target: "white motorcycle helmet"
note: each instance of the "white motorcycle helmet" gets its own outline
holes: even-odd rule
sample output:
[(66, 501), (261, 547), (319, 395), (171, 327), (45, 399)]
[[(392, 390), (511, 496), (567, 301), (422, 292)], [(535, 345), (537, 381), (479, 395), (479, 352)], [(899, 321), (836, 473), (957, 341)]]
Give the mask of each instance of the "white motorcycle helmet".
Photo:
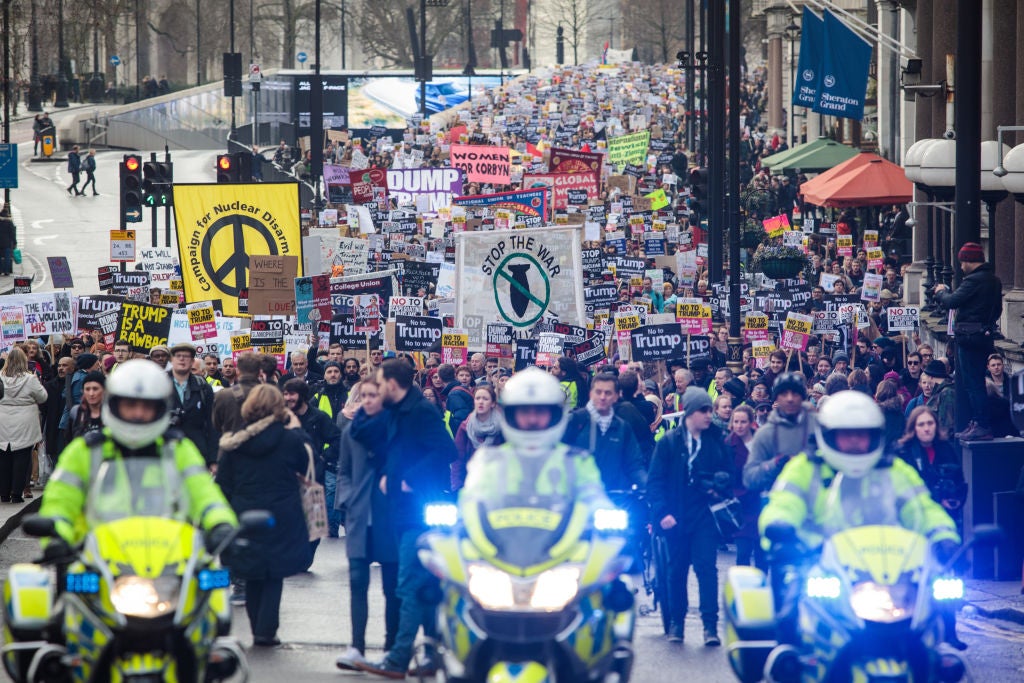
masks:
[[(167, 374), (151, 360), (137, 359), (120, 364), (106, 381), (104, 399), (101, 415), (104, 426), (110, 429), (111, 436), (118, 444), (133, 450), (150, 445), (168, 429), (171, 420), (170, 401), (173, 387)], [(156, 408), (154, 419), (146, 422), (128, 421), (120, 415), (120, 403), (127, 399), (132, 399), (152, 402)]]
[[(547, 454), (558, 444), (566, 428), (568, 414), (564, 407), (565, 395), (556, 379), (548, 373), (536, 367), (531, 367), (514, 375), (509, 379), (501, 393), (499, 419), (504, 438), (520, 455), (535, 456)], [(547, 427), (542, 429), (523, 429), (518, 427), (516, 412), (521, 408), (547, 408), (552, 416)]]
[[(868, 395), (858, 391), (847, 390), (839, 392), (829, 398), (816, 416), (815, 430), (819, 455), (835, 470), (851, 478), (862, 478), (878, 463), (885, 449), (885, 421), (882, 411)], [(836, 438), (841, 431), (867, 431), (870, 435), (869, 445), (863, 453), (851, 453), (838, 450)]]

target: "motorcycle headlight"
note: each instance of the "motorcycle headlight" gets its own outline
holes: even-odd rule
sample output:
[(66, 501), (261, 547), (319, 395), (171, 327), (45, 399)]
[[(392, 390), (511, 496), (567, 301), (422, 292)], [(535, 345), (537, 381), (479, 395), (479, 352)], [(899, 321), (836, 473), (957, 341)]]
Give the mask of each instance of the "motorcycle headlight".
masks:
[(458, 508), (452, 504), (430, 504), (425, 507), (424, 514), (425, 522), (427, 526), (436, 527), (452, 527), (458, 522)]
[(511, 577), (506, 573), (488, 565), (469, 565), (468, 570), (469, 577), (467, 587), (471, 596), (487, 609), (509, 609), (513, 607), (515, 602)]
[(529, 603), (532, 608), (546, 610), (559, 610), (565, 607), (577, 594), (579, 585), (580, 570), (575, 567), (559, 567), (544, 572), (538, 577)]
[(951, 600), (959, 600), (963, 598), (964, 594), (964, 588), (963, 581), (958, 578), (949, 578), (945, 579), (937, 579), (933, 584), (933, 598), (938, 601)]
[(160, 577), (156, 579), (149, 579), (137, 576), (124, 576), (116, 579), (110, 594), (111, 603), (118, 612), (126, 616), (145, 618), (157, 618), (173, 612), (178, 599), (181, 581), (179, 577)]
[(854, 587), (851, 592), (850, 603), (851, 608), (855, 615), (862, 620), (881, 623), (892, 623), (912, 617), (914, 600), (913, 591), (906, 586), (884, 586), (869, 582), (864, 582)]
[(841, 590), (841, 583), (838, 577), (832, 576), (814, 576), (807, 579), (806, 589), (806, 593), (809, 598), (823, 599), (834, 599), (839, 597)]
[(614, 531), (619, 532), (628, 530), (628, 514), (625, 510), (615, 509), (598, 509), (594, 511), (594, 530), (607, 532)]

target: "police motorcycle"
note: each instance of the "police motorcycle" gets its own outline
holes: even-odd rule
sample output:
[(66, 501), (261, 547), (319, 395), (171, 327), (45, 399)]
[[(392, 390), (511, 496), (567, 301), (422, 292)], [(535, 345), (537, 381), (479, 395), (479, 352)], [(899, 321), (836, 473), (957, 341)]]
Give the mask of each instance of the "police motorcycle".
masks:
[[(242, 514), (239, 526), (210, 553), (205, 548), (202, 531), (175, 517), (174, 494), (165, 485), (163, 493), (136, 497), (131, 514), (102, 513), (87, 504), (90, 530), (79, 547), (71, 548), (58, 537), (54, 519), (38, 516), (27, 518), (22, 527), (29, 535), (51, 539), (50, 545), (64, 551), (47, 552), (38, 564), (15, 564), (3, 589), (4, 613), (2, 659), (5, 670), (18, 683), (102, 681), (106, 682), (161, 683), (248, 680), (248, 665), (238, 643), (230, 637), (229, 572), (219, 564), (218, 556), (235, 542), (245, 544), (244, 538), (272, 525), (272, 516), (260, 510)], [(90, 496), (99, 495), (122, 482), (142, 482), (147, 464), (139, 459), (126, 459), (100, 469)]]
[[(439, 680), (462, 683), (627, 683), (633, 663), (632, 639), (635, 625), (634, 596), (621, 577), (632, 563), (628, 544), (629, 514), (608, 502), (593, 461), (579, 460), (558, 442), (564, 430), (563, 395), (555, 380), (543, 371), (529, 369), (510, 379), (502, 395), (500, 417), (506, 445), (476, 451), (458, 504), (428, 504), (424, 519), (431, 529), (420, 538), (419, 559), (440, 581), (437, 614)], [(549, 411), (550, 420), (532, 428), (518, 421), (522, 410)]]
[(631, 561), (621, 553), (626, 544), (627, 515), (618, 509), (598, 509), (591, 513), (586, 506), (568, 501), (543, 507), (507, 500), (479, 502), (460, 513), (455, 505), (439, 504), (426, 508), (427, 522), (434, 528), (422, 538), (421, 562), (442, 581), (437, 620), (445, 680), (486, 683), (515, 682), (594, 681), (624, 683), (629, 680), (633, 656), (631, 643), (634, 629), (633, 594), (619, 578)]

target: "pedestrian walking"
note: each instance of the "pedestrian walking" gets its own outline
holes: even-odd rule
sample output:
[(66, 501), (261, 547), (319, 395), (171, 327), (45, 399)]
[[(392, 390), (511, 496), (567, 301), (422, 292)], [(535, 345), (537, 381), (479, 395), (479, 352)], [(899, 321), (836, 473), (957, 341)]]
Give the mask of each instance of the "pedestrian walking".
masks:
[(38, 406), (46, 402), (47, 393), (34, 373), (29, 370), (27, 358), (21, 348), (15, 347), (8, 352), (0, 376), (2, 395), (0, 399), (0, 503), (24, 503), (24, 491), (28, 484), (32, 450), (42, 439)]
[(96, 189), (95, 173), (96, 167), (95, 155), (96, 153), (94, 149), (90, 149), (82, 163), (82, 169), (86, 175), (86, 181), (82, 187), (82, 193), (84, 196), (86, 190), (91, 184), (93, 197), (99, 195)]
[(271, 647), (281, 644), (278, 636), (280, 605), (284, 578), (304, 571), (311, 561), (312, 555), (297, 477), (306, 473), (312, 455), (296, 417), (286, 409), (281, 392), (273, 385), (261, 385), (252, 389), (242, 406), (241, 414), (246, 426), (241, 430), (225, 434), (219, 442), (221, 453), (215, 480), (237, 514), (256, 509), (269, 511), (274, 517), (274, 525), (257, 536), (249, 539), (244, 547), (233, 548), (226, 553), (225, 562), (232, 572), (246, 582), (246, 608), (252, 631), (254, 646)]
[(82, 168), (82, 164), (78, 146), (76, 144), (68, 155), (68, 161), (67, 170), (73, 179), (71, 185), (66, 188), (69, 195), (74, 196), (84, 196), (84, 192), (80, 191), (77, 186), (80, 180), (80, 176)]
[(11, 216), (11, 212), (10, 207), (5, 205), (0, 212), (0, 276), (8, 276), (12, 274), (13, 266), (13, 250), (16, 246), (16, 227)]

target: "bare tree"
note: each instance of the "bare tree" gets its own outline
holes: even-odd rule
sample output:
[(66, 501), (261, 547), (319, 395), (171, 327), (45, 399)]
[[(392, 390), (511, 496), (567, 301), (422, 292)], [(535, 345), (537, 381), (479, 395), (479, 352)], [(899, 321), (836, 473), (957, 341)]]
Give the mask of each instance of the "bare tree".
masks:
[(564, 40), (572, 50), (574, 66), (579, 64), (580, 49), (585, 48), (589, 33), (597, 31), (598, 17), (613, 11), (615, 3), (610, 0), (549, 0), (536, 6), (536, 19), (542, 30), (539, 39), (554, 42), (558, 26), (564, 28)]
[(633, 0), (622, 4), (623, 35), (626, 42), (624, 47), (635, 47), (641, 56), (646, 57), (648, 61), (666, 63), (674, 61), (676, 53), (683, 48), (685, 37), (685, 9), (678, 0)]
[[(352, 15), (352, 23), (356, 36), (367, 55), (380, 61), (385, 66), (398, 66), (408, 68), (413, 67), (413, 53), (405, 9), (410, 6), (409, 0), (365, 0), (357, 8), (348, 10)], [(427, 9), (427, 53), (433, 55), (440, 55), (451, 49), (456, 55), (464, 32), (464, 3), (459, 0), (452, 0), (447, 7), (431, 7)], [(418, 8), (418, 3), (412, 2), (411, 7)], [(419, 21), (418, 10), (415, 18)]]

